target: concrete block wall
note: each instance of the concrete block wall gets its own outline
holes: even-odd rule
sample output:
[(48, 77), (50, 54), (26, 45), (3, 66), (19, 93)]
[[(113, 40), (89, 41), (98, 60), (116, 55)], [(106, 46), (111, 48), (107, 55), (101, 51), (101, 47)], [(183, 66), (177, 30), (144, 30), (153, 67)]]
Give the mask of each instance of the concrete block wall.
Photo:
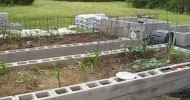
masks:
[(125, 43), (128, 45), (139, 45), (143, 43), (142, 39), (133, 39), (133, 40), (125, 38), (119, 38), (121, 39), (103, 41), (91, 42), (80, 43), (70, 44), (60, 45), (56, 45), (41, 47), (30, 48), (24, 49), (12, 50), (4, 51), (0, 51), (0, 61), (8, 63), (12, 62), (23, 61), (38, 59), (48, 58), (53, 57), (57, 57), (69, 55), (80, 54), (90, 52), (94, 52), (112, 50), (119, 49), (121, 44)]
[(9, 17), (8, 13), (4, 12), (0, 12), (0, 26), (8, 30), (21, 30), (22, 29), (20, 24), (18, 23), (11, 23), (10, 24)]
[(176, 45), (185, 47), (186, 46), (190, 46), (190, 25), (180, 25), (176, 27), (172, 27), (171, 30), (174, 31), (175, 31), (176, 28)]
[(157, 96), (160, 96), (170, 92), (175, 91), (179, 89), (184, 88), (190, 85), (190, 74), (188, 74), (190, 71), (190, 63), (188, 62), (184, 63), (168, 66), (163, 67), (152, 70), (135, 73), (136, 77), (135, 79), (129, 80), (121, 80), (116, 77), (112, 77), (107, 79), (103, 79), (79, 84), (58, 88), (47, 90), (40, 91), (29, 93), (17, 95), (13, 97), (6, 97), (0, 98), (0, 100), (53, 100), (129, 100), (133, 99), (142, 100), (150, 98)]
[(138, 32), (137, 37), (141, 37), (144, 38), (150, 36), (151, 33), (155, 30), (163, 29), (167, 30), (171, 29), (171, 23), (169, 22), (159, 20), (147, 19), (148, 20), (144, 23), (143, 24), (137, 23), (137, 18), (129, 17), (123, 17), (121, 18), (113, 18), (105, 20), (102, 20), (102, 23), (100, 27), (100, 30), (108, 33), (114, 33), (120, 36), (124, 36), (129, 38), (130, 31), (139, 31), (139, 34)]
[(4, 12), (0, 12), (0, 26), (5, 26), (9, 24), (9, 20), (8, 13)]

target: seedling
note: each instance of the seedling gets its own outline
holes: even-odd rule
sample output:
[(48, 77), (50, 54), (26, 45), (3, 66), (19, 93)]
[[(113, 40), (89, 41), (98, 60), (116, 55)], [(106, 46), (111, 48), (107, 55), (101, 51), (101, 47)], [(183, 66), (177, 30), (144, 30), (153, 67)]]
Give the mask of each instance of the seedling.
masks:
[(172, 36), (174, 35), (170, 34), (169, 33), (168, 38), (167, 48), (168, 56), (167, 61), (169, 64), (171, 57), (172, 53), (173, 55), (174, 50), (174, 46), (173, 37)]
[(32, 68), (33, 71), (38, 72), (39, 72), (40, 69), (38, 65), (33, 65)]
[(84, 73), (85, 80), (87, 81), (87, 71), (86, 73), (87, 69), (86, 64), (84, 61), (79, 61), (78, 64), (80, 68)]
[(154, 68), (158, 67), (162, 65), (164, 65), (164, 63), (163, 62), (158, 60), (155, 58), (151, 58), (150, 60), (146, 59), (142, 59), (138, 60), (135, 61), (133, 67), (134, 68), (140, 70), (138, 69), (142, 70)]
[(101, 58), (101, 56), (100, 52), (95, 52), (93, 53), (87, 53), (86, 55), (90, 60), (92, 64), (92, 68), (93, 70), (95, 66), (96, 67), (98, 65)]
[(25, 74), (20, 77), (22, 78), (20, 78), (23, 83), (25, 83), (26, 89), (28, 90), (29, 83), (30, 81), (30, 77), (27, 75)]
[(8, 76), (10, 75), (10, 71), (8, 67), (5, 63), (1, 62), (0, 63), (0, 69), (1, 67), (3, 71), (3, 75)]
[(58, 86), (61, 87), (61, 80), (60, 82), (61, 72), (60, 71), (56, 71), (55, 73), (54, 71), (54, 76), (55, 76), (58, 82)]

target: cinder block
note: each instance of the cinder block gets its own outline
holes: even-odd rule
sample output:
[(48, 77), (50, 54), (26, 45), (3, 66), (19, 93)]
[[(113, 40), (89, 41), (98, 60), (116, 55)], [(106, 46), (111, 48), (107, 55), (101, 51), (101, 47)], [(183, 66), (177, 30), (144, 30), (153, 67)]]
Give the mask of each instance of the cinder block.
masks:
[(55, 95), (56, 93), (56, 100), (88, 100), (87, 97), (87, 91), (85, 87), (83, 85), (79, 84), (78, 85), (68, 86), (70, 87), (59, 88), (51, 90), (51, 92), (52, 90)]
[(46, 91), (39, 91), (34, 93), (37, 99), (38, 100), (56, 100), (55, 95), (55, 94), (48, 90), (44, 90)]
[(15, 100), (37, 100), (37, 98), (34, 93), (27, 93), (25, 94), (15, 95)]
[(14, 100), (16, 99), (12, 96), (7, 96), (9, 97), (4, 97), (0, 98), (0, 100)]

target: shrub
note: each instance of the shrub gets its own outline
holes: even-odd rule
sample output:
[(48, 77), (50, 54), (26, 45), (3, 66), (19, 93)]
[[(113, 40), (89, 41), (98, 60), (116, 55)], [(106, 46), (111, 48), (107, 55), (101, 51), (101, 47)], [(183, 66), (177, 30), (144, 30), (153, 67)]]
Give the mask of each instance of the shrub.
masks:
[(126, 1), (124, 0), (53, 0), (56, 1), (71, 1), (84, 2), (104, 2), (117, 1)]
[(34, 4), (32, 3), (36, 0), (0, 0), (0, 4), (7, 5), (29, 5)]
[(32, 3), (36, 0), (17, 0), (19, 1), (18, 4), (21, 5), (29, 5), (34, 4)]
[(157, 8), (162, 8), (175, 12), (183, 13), (186, 12), (190, 12), (190, 1), (188, 0), (127, 0), (128, 3), (134, 7), (139, 8), (148, 8), (152, 9)]

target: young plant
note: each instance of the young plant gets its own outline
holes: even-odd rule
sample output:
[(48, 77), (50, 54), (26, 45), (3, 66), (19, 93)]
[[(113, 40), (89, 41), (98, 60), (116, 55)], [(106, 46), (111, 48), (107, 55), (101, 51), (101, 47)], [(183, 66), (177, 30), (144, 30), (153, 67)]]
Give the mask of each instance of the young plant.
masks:
[(61, 87), (61, 79), (60, 81), (61, 77), (61, 72), (60, 71), (56, 71), (55, 73), (54, 71), (54, 76), (55, 76), (58, 82), (58, 86)]
[(125, 44), (123, 44), (119, 46), (121, 47), (119, 48), (123, 49), (123, 50), (126, 54), (128, 46)]
[(39, 72), (40, 69), (38, 65), (33, 65), (32, 68), (33, 71), (38, 72)]
[(86, 55), (90, 60), (92, 64), (92, 68), (93, 70), (95, 66), (96, 67), (99, 63), (101, 58), (101, 53), (99, 52), (95, 52), (93, 53), (87, 53)]
[(25, 75), (22, 75), (20, 79), (25, 85), (27, 90), (28, 90), (29, 83), (30, 81), (30, 77), (28, 75), (24, 74)]
[(9, 76), (10, 75), (10, 71), (8, 67), (5, 63), (1, 62), (0, 63), (0, 69), (1, 67), (3, 71), (3, 75)]
[(85, 80), (87, 81), (87, 70), (86, 63), (83, 61), (79, 61), (78, 64), (80, 68), (84, 73)]
[(4, 41), (6, 41), (6, 36), (8, 33), (6, 29), (7, 28), (0, 28), (0, 35), (2, 35), (3, 42)]
[(22, 46), (22, 42), (21, 35), (16, 33), (10, 33), (10, 38), (12, 38), (12, 40), (17, 42), (18, 46)]
[(168, 64), (169, 63), (171, 59), (171, 54), (172, 56), (173, 52), (175, 52), (174, 47), (174, 41), (173, 43), (174, 39), (173, 41), (173, 36), (170, 32), (168, 35), (168, 43), (166, 44), (168, 56), (167, 59)]
[(164, 65), (164, 63), (163, 62), (158, 60), (155, 58), (151, 58), (150, 60), (146, 59), (144, 59), (136, 60), (133, 65), (133, 68), (140, 70), (142, 70), (154, 68)]

